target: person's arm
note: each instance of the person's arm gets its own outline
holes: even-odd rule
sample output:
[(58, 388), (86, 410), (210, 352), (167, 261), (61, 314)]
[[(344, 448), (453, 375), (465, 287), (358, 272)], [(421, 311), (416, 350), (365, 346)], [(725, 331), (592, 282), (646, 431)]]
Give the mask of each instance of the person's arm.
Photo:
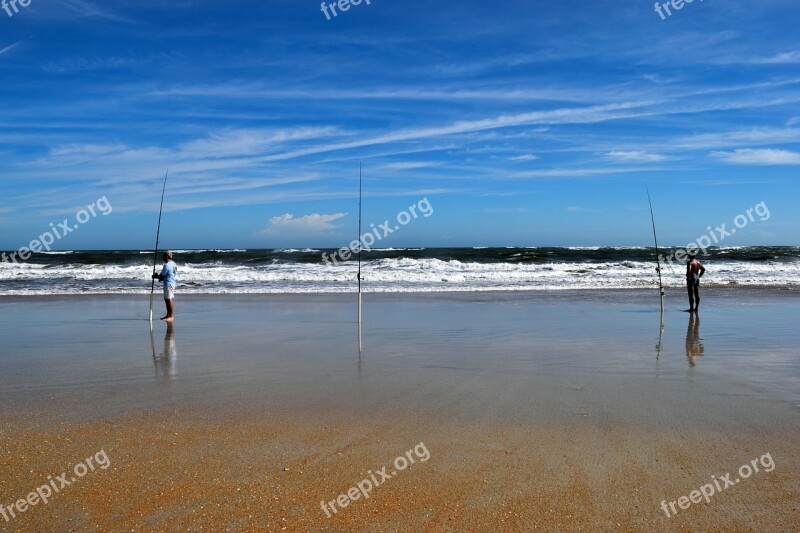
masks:
[(153, 279), (157, 279), (160, 281), (164, 281), (164, 280), (166, 276), (166, 263), (162, 269), (161, 273), (157, 274), (153, 274), (152, 277)]
[(699, 277), (702, 277), (704, 274), (706, 270), (704, 266), (700, 263), (698, 263), (699, 267)]

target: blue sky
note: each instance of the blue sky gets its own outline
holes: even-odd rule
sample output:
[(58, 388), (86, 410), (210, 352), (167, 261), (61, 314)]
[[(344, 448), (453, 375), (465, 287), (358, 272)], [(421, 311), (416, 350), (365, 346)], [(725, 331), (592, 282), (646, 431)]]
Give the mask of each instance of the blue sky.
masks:
[(650, 185), (662, 242), (680, 246), (763, 201), (772, 215), (730, 237), (729, 244), (799, 244), (800, 98), (800, 11), (791, 0), (696, 0), (662, 21), (651, 1), (417, 1), (371, 0), (327, 20), (317, 0), (240, 2), (178, 1), (163, 5), (129, 1), (35, 0), (11, 16), (0, 10), (0, 70), (3, 82), (0, 128), (0, 248), (16, 249), (104, 195), (113, 206), (113, 214), (92, 220), (59, 242), (60, 249), (151, 248), (163, 175), (170, 168), (162, 241), (171, 248), (345, 246), (356, 232), (358, 164), (364, 164), (364, 221), (378, 224), (427, 196), (435, 215), (413, 222), (383, 242), (395, 246), (575, 245), (640, 245), (652, 239), (643, 180)]

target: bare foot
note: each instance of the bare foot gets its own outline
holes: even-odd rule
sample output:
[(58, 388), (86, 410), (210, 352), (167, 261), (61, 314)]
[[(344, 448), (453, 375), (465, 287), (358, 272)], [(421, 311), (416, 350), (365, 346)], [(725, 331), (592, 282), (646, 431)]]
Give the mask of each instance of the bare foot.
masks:
[(165, 320), (167, 322), (172, 322), (174, 321), (174, 317), (166, 317), (162, 320)]

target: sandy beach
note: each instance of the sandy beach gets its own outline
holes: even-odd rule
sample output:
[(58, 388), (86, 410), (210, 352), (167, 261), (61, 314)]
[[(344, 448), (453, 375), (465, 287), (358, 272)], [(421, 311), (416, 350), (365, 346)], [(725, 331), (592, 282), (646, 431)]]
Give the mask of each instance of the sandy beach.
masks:
[[(0, 365), (3, 401), (1, 503), (7, 507), (64, 472), (77, 480), (3, 524), (8, 531), (54, 530), (443, 531), (600, 531), (794, 531), (798, 514), (798, 405), (800, 401), (797, 322), (800, 306), (792, 291), (708, 290), (698, 323), (682, 312), (679, 294), (670, 295), (660, 345), (658, 310), (649, 291), (391, 295), (365, 295), (364, 353), (358, 355), (351, 295), (181, 297), (174, 329), (158, 322), (151, 342), (142, 297), (5, 298), (0, 302), (5, 353)], [(661, 507), (730, 472), (732, 481), (754, 459), (760, 470), (700, 502), (665, 512)], [(74, 467), (102, 450), (109, 463), (76, 478)], [(364, 480), (382, 480), (368, 491), (334, 501)], [(398, 472), (398, 456), (416, 460)], [(388, 479), (372, 477), (385, 466)]]
[(800, 502), (800, 62), (798, 2), (659, 0), (652, 2), (395, 2), (384, 0), (177, 2), (0, 0), (0, 66), (3, 82), (0, 188), (0, 532), (475, 532), (800, 533)]

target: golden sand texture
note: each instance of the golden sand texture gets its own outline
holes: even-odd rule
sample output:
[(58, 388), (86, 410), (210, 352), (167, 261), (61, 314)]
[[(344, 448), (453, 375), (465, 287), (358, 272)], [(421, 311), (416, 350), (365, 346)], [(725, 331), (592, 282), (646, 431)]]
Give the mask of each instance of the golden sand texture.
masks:
[[(730, 531), (797, 531), (800, 488), (798, 481), (798, 434), (790, 431), (738, 434), (633, 429), (600, 423), (587, 416), (547, 426), (426, 422), (408, 417), (388, 423), (352, 416), (282, 418), (249, 414), (214, 415), (173, 410), (95, 422), (40, 424), (4, 419), (0, 439), (3, 456), (0, 478), (0, 504), (7, 506), (47, 482), (47, 476), (71, 471), (75, 464), (103, 449), (111, 461), (110, 468), (91, 472), (61, 492), (3, 524), (8, 531)], [(735, 471), (739, 466), (769, 451), (777, 467), (771, 472), (758, 474), (668, 519), (659, 507), (661, 500), (677, 499), (707, 482), (711, 475)], [(422, 442), (431, 458), (414, 463), (328, 519), (319, 502), (333, 500), (363, 479)]]

